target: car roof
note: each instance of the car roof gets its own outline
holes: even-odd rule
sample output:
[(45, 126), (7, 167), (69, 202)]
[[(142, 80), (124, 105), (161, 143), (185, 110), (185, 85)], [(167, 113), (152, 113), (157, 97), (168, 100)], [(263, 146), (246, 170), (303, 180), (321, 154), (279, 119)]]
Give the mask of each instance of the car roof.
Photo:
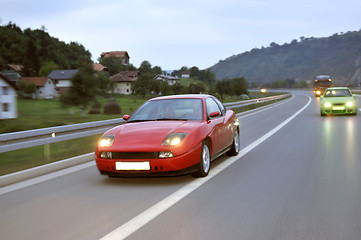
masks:
[(202, 99), (206, 98), (211, 97), (211, 95), (203, 94), (182, 94), (178, 95), (175, 95), (163, 96), (150, 99), (149, 101), (157, 100), (170, 99), (178, 99), (187, 98)]
[(327, 88), (326, 90), (330, 90), (335, 89), (333, 90), (341, 89), (345, 89), (349, 90), (349, 88), (347, 87), (329, 87), (331, 88)]

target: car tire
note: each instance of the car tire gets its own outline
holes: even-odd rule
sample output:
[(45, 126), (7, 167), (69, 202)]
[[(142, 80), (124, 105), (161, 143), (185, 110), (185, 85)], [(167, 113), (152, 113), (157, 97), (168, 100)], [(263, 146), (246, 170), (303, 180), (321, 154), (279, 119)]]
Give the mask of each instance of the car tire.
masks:
[(239, 132), (238, 129), (237, 129), (234, 134), (233, 141), (230, 149), (227, 153), (227, 155), (231, 156), (235, 156), (238, 155), (240, 148)]
[(202, 148), (200, 157), (200, 161), (198, 166), (198, 170), (194, 173), (192, 175), (196, 177), (203, 177), (207, 176), (210, 170), (211, 159), (209, 147), (207, 143), (203, 142), (202, 144)]
[(320, 114), (323, 118), (325, 115), (321, 110)]

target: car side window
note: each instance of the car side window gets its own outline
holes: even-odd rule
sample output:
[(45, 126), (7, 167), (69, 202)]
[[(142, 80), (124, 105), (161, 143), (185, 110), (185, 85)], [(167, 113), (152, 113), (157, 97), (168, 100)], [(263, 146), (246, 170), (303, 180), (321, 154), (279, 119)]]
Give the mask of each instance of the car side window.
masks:
[(209, 116), (209, 114), (213, 112), (217, 112), (218, 111), (221, 115), (222, 113), (222, 112), (218, 105), (213, 98), (207, 98), (206, 101), (207, 112), (207, 116)]
[(221, 110), (221, 115), (225, 115), (226, 113), (226, 109), (222, 103), (216, 98), (213, 98), (216, 102), (220, 108)]

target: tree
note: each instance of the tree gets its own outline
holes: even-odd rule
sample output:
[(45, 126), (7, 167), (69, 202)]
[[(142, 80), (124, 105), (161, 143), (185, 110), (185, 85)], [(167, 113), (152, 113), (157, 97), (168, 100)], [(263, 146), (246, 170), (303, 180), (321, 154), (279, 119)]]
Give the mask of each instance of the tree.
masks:
[(122, 61), (121, 59), (116, 57), (117, 56), (108, 56), (110, 57), (106, 57), (99, 59), (99, 63), (108, 68), (109, 72), (109, 75), (112, 76), (118, 73), (122, 70)]
[(19, 85), (19, 94), (23, 97), (27, 97), (32, 96), (35, 92), (36, 94), (36, 89), (37, 89), (35, 84), (33, 83), (29, 83), (23, 80), (20, 80)]
[(81, 110), (85, 110), (88, 106), (90, 104), (96, 101), (96, 97), (100, 95), (106, 91), (105, 89), (102, 89), (103, 83), (100, 81), (104, 78), (98, 76), (94, 74), (94, 71), (91, 64), (89, 64), (79, 69), (79, 70), (74, 76), (71, 80), (72, 82), (72, 87), (66, 92), (60, 96), (60, 101), (63, 106), (75, 106), (81, 109)]
[(200, 83), (193, 82), (191, 83), (190, 84), (188, 88), (188, 93), (194, 94), (198, 94), (204, 92), (205, 92), (206, 89), (204, 85)]
[(247, 94), (247, 81), (242, 77), (238, 78), (234, 78), (230, 80), (230, 90), (231, 90), (230, 94), (232, 95), (239, 96), (243, 94)]
[(150, 93), (155, 90), (157, 93), (159, 89), (155, 89), (157, 88), (157, 83), (159, 86), (159, 83), (155, 80), (153, 78), (153, 74), (151, 73), (143, 73), (145, 74), (141, 74), (138, 79), (134, 82), (132, 86), (132, 90), (133, 94), (137, 94), (142, 96), (144, 99), (146, 94)]
[(145, 60), (145, 61), (142, 62), (138, 70), (139, 70), (140, 74), (152, 73), (152, 67), (150, 63), (150, 62)]
[(56, 64), (52, 61), (45, 61), (39, 71), (39, 75), (42, 76), (47, 76), (54, 70), (58, 70), (60, 69), (59, 65)]

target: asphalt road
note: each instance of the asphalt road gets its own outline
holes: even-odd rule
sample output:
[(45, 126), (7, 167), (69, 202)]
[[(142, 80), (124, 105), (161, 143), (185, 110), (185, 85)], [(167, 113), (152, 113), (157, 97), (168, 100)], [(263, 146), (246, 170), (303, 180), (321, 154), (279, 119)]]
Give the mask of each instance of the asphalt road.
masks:
[[(338, 240), (342, 239), (353, 240), (361, 240), (361, 111), (355, 116), (319, 117), (319, 100), (312, 96), (312, 92), (295, 92), (294, 97), (273, 107), (240, 117), (241, 141), (242, 152), (236, 157), (223, 156), (212, 163), (211, 174), (206, 178), (197, 179), (190, 176), (159, 178), (112, 179), (98, 174), (96, 166), (92, 163), (71, 171), (56, 175), (51, 175), (41, 182), (12, 191), (0, 195), (0, 239), (101, 239), (121, 239), (125, 237), (129, 239), (229, 239), (285, 240), (296, 239)], [(361, 107), (361, 98), (358, 96), (358, 106)]]

